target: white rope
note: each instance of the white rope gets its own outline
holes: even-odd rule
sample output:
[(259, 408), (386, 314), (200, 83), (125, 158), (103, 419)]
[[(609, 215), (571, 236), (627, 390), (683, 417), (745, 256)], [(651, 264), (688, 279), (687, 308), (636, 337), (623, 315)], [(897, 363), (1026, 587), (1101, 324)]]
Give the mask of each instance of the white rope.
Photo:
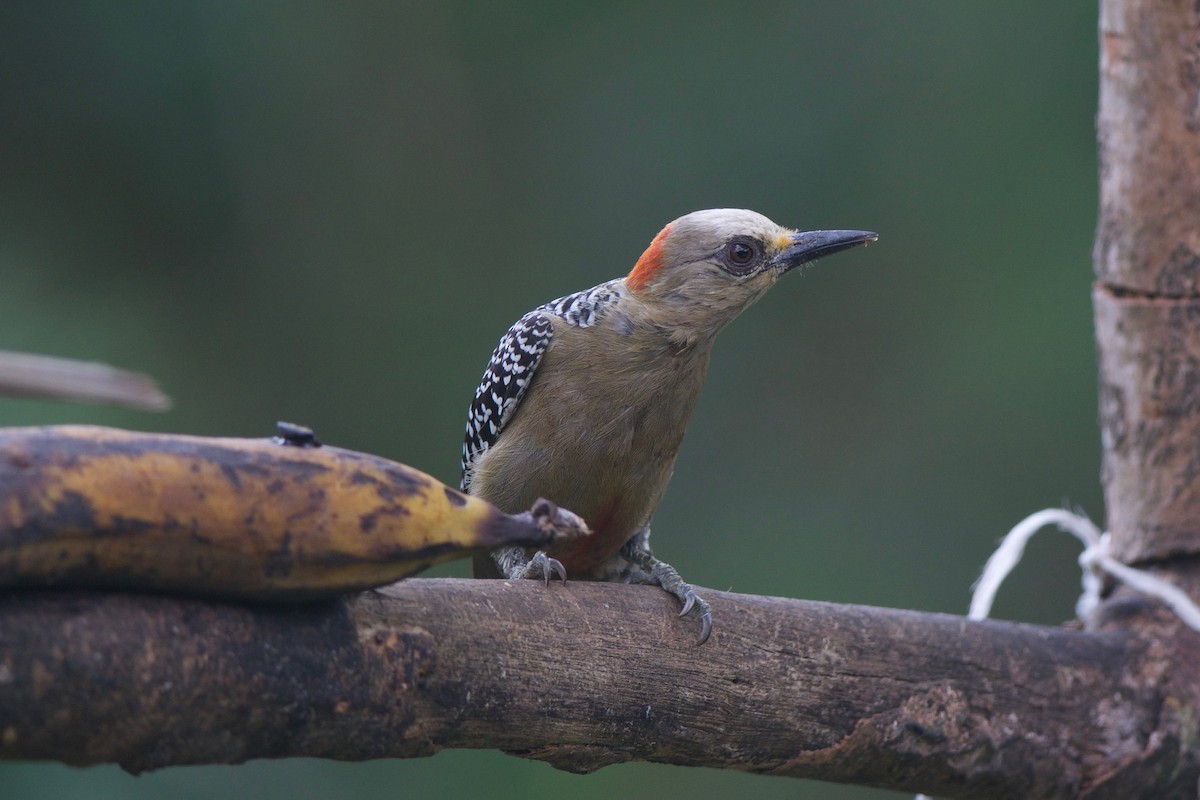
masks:
[(1100, 603), (1104, 574), (1109, 575), (1139, 592), (1157, 598), (1170, 608), (1191, 628), (1200, 631), (1200, 608), (1181, 590), (1169, 582), (1144, 571), (1126, 566), (1112, 556), (1110, 550), (1110, 535), (1102, 531), (1085, 516), (1062, 509), (1047, 509), (1035, 513), (1020, 522), (1009, 532), (989, 559), (974, 589), (968, 617), (974, 620), (987, 618), (1000, 585), (1021, 559), (1028, 540), (1042, 528), (1052, 524), (1079, 539), (1085, 548), (1078, 559), (1082, 572), (1083, 591), (1076, 604), (1076, 615), (1086, 624)]

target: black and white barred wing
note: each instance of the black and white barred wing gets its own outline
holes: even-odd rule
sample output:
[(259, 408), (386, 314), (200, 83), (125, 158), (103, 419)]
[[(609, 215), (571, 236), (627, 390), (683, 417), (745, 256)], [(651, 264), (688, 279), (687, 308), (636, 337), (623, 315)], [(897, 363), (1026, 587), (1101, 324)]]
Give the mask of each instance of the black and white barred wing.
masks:
[(511, 418), (526, 391), (542, 357), (551, 342), (553, 327), (550, 317), (540, 308), (528, 313), (515, 323), (501, 338), (489, 362), (469, 410), (463, 446), (461, 488), (465, 491), (469, 490), (472, 465), (498, 438), (505, 425)]
[(616, 280), (553, 300), (526, 314), (506, 332), (495, 349), (470, 408), (463, 447), (461, 489), (469, 490), (472, 468), (480, 456), (495, 443), (523, 397), (545, 352), (550, 345), (553, 332), (552, 316), (571, 326), (585, 329), (596, 323), (608, 307), (621, 297), (620, 281)]

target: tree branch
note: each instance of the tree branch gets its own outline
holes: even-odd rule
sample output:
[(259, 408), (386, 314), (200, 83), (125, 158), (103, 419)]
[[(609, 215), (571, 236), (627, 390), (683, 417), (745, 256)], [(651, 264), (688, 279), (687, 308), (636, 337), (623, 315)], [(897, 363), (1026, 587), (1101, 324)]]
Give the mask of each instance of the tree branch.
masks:
[[(670, 598), (655, 588), (604, 584), (415, 579), (352, 599), (302, 607), (248, 606), (149, 595), (26, 591), (0, 594), (0, 758), (56, 759), (76, 765), (116, 762), (135, 772), (173, 764), (236, 763), (252, 758), (310, 756), (343, 759), (426, 756), (446, 747), (504, 749), (577, 772), (634, 759), (870, 784), (964, 797), (1165, 796), (1180, 779), (1194, 791), (1197, 769), (1179, 749), (1178, 720), (1163, 718), (1163, 650), (1126, 631), (1092, 633), (938, 615), (705, 591), (718, 622), (711, 644), (695, 648), (693, 627), (677, 619)], [(1166, 762), (1176, 770), (1150, 793), (1104, 793)], [(1126, 618), (1145, 609), (1136, 603), (1122, 606)], [(1182, 636), (1193, 660), (1195, 637)]]

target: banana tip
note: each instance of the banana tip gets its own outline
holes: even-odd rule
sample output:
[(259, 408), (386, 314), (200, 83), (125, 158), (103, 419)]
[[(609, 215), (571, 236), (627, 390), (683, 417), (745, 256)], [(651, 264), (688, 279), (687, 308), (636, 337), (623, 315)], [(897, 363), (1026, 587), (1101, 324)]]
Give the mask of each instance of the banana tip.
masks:
[(535, 523), (557, 540), (572, 540), (589, 535), (590, 531), (582, 518), (570, 511), (559, 507), (552, 502), (544, 498), (539, 498), (531, 508), (530, 513)]

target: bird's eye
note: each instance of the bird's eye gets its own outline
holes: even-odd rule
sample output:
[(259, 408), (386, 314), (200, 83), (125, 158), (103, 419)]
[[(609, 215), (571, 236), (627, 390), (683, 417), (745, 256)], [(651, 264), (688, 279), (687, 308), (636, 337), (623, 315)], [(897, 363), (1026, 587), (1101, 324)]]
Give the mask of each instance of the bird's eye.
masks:
[(730, 258), (733, 263), (740, 265), (744, 265), (749, 263), (753, 260), (754, 254), (754, 250), (747, 244), (740, 242), (735, 242), (729, 247)]
[(725, 246), (723, 254), (725, 262), (730, 271), (737, 273), (745, 273), (755, 266), (761, 258), (762, 252), (762, 247), (757, 241), (747, 238), (739, 238), (731, 241)]

